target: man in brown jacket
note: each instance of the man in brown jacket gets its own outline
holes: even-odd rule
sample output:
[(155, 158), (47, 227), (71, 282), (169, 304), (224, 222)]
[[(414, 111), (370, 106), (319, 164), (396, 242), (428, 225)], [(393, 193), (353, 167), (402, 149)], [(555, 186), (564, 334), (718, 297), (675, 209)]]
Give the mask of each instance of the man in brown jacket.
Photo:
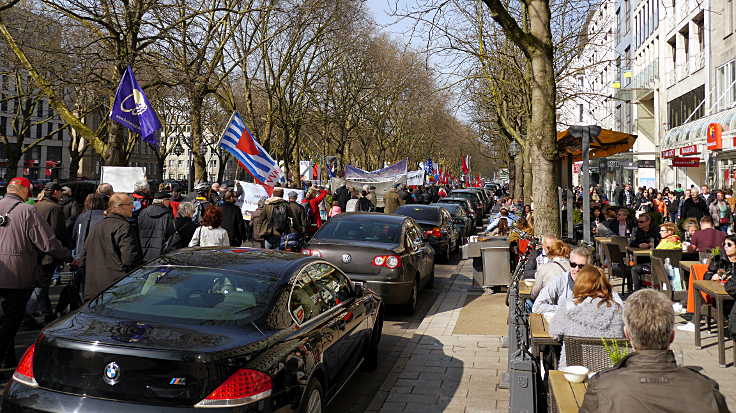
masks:
[(384, 213), (388, 214), (392, 214), (401, 204), (400, 199), (395, 186), (385, 193), (383, 201), (384, 201)]
[(692, 368), (677, 366), (674, 355), (668, 348), (674, 338), (674, 315), (671, 302), (663, 293), (650, 289), (643, 289), (634, 293), (626, 300), (624, 310), (624, 332), (635, 351), (627, 356), (613, 368), (599, 372), (590, 381), (579, 413), (594, 413), (673, 412), (723, 413), (729, 410), (716, 382)]
[[(62, 193), (62, 188), (58, 183), (50, 182), (45, 185), (43, 192), (44, 195), (42, 200), (34, 204), (40, 215), (53, 231), (56, 237), (66, 246), (69, 238), (66, 225), (66, 218), (63, 206), (59, 203)], [(53, 319), (51, 304), (49, 296), (49, 288), (51, 284), (53, 274), (60, 262), (53, 259), (51, 255), (46, 255), (41, 259), (42, 275), (36, 293), (38, 304), (37, 308), (45, 317), (46, 323)]]
[(92, 228), (85, 243), (85, 250), (80, 260), (85, 269), (86, 274), (84, 296), (86, 301), (92, 299), (108, 287), (125, 276), (130, 270), (143, 263), (143, 256), (137, 232), (129, 221), (133, 214), (133, 202), (127, 194), (121, 193), (114, 193), (108, 203), (107, 216)]
[(0, 200), (0, 221), (5, 221), (0, 227), (0, 296), (3, 300), (3, 314), (0, 318), (0, 365), (4, 364), (4, 367), (13, 367), (17, 361), (14, 346), (14, 337), (22, 321), (25, 311), (26, 304), (41, 275), (41, 268), (39, 264), (39, 254), (46, 253), (59, 260), (71, 261), (71, 254), (56, 237), (52, 230), (33, 206), (25, 203), (30, 194), (31, 184), (27, 178), (17, 177), (9, 181), (6, 196)]

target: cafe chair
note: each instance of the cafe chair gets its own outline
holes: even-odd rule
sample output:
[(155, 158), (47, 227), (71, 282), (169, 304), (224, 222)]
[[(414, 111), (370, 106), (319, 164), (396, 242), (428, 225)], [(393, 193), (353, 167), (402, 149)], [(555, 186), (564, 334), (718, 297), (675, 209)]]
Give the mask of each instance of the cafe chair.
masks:
[(630, 268), (625, 261), (625, 256), (618, 244), (606, 244), (607, 253), (609, 261), (609, 279), (615, 276), (622, 279), (622, 295), (624, 292), (627, 287), (628, 291), (632, 291), (632, 282)]
[[(583, 366), (589, 369), (590, 372), (597, 372), (614, 366), (614, 364), (609, 357), (602, 339), (597, 337), (594, 338), (588, 337), (564, 336), (563, 340), (566, 356), (566, 362), (568, 366)], [(628, 349), (629, 352), (633, 351), (628, 339), (622, 338), (618, 339), (605, 339), (609, 344), (615, 341), (618, 345), (619, 349)]]

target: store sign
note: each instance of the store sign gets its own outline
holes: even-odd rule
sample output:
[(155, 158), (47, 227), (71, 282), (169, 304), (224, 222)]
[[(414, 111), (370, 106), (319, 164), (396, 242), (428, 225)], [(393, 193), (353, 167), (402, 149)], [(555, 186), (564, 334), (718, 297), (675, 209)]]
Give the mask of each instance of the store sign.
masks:
[(682, 157), (675, 157), (672, 161), (672, 167), (700, 167), (700, 158)]
[(707, 148), (710, 150), (719, 150), (723, 149), (722, 136), (722, 126), (718, 123), (712, 123), (708, 125), (707, 134)]
[(656, 168), (656, 161), (654, 160), (638, 160), (637, 163), (638, 168)]
[(661, 152), (661, 158), (667, 159), (670, 158), (674, 158), (676, 155), (676, 150), (674, 149), (670, 149)]
[(689, 145), (687, 146), (681, 147), (679, 151), (681, 156), (686, 156), (691, 155), (700, 154), (700, 152), (697, 145)]
[(632, 170), (637, 169), (637, 165), (633, 161), (625, 160), (610, 160), (608, 161), (607, 162), (607, 168), (610, 169), (616, 169), (620, 168)]

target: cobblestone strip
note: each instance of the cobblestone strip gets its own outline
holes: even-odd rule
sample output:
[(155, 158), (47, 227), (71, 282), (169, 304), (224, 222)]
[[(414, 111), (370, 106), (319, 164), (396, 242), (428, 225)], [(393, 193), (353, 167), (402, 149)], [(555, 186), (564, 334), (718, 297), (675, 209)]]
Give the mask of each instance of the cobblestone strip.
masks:
[(438, 297), (417, 329), (407, 331), (404, 338), (411, 338), (368, 408), (367, 412), (374, 413), (412, 412), (423, 413), (445, 412), (450, 413), (486, 413), (508, 411), (508, 391), (497, 389), (500, 378), (500, 372), (505, 370), (507, 355), (506, 349), (500, 348), (500, 338), (496, 336), (476, 335), (451, 335), (466, 299), (468, 290), (472, 284), (472, 279), (467, 275), (473, 272), (469, 261), (462, 261), (457, 267), (450, 284)]

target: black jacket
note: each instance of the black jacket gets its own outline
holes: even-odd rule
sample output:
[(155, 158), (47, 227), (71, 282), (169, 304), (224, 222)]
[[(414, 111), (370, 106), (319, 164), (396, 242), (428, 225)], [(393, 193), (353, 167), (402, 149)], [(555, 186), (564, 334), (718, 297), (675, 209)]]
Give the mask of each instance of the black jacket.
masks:
[[(735, 299), (736, 299), (736, 274), (733, 274), (727, 282), (724, 287), (724, 288), (729, 295)], [(736, 305), (733, 305), (729, 317), (729, 327), (732, 338), (736, 338)]]
[(144, 257), (144, 261), (149, 261), (159, 257), (165, 252), (166, 243), (175, 232), (174, 224), (170, 208), (160, 204), (154, 204), (141, 211), (138, 217), (138, 232), (141, 246)]
[[(52, 229), (57, 239), (59, 239), (65, 247), (69, 246), (70, 237), (67, 230), (66, 220), (64, 215), (63, 208), (58, 202), (48, 198), (47, 197), (34, 205), (43, 219)], [(41, 261), (42, 265), (49, 265), (54, 263), (56, 261), (49, 255), (45, 255)]]
[[(635, 206), (636, 202), (636, 194), (631, 190), (625, 191), (627, 190), (622, 189), (614, 196), (616, 197), (616, 201), (618, 206), (628, 206), (632, 207)], [(630, 195), (630, 199), (631, 203), (628, 205), (626, 205), (626, 191)]]
[(656, 248), (656, 247), (660, 240), (660, 235), (658, 227), (657, 229), (650, 221), (650, 231), (643, 231), (638, 228), (634, 229), (630, 246), (638, 248), (640, 244), (645, 243), (649, 244), (652, 239), (654, 240), (654, 246), (650, 245), (650, 248)]
[(188, 217), (177, 217), (175, 220), (176, 234), (179, 235), (174, 238), (175, 242), (171, 243), (169, 250), (174, 250), (188, 247), (188, 243), (189, 244), (198, 225), (192, 221), (192, 219)]
[(370, 212), (374, 211), (374, 206), (371, 201), (364, 197), (360, 197), (362, 198), (359, 198), (357, 203), (356, 210), (362, 212)]
[(74, 251), (74, 258), (77, 259), (83, 255), (85, 242), (92, 227), (97, 223), (103, 220), (105, 216), (103, 210), (89, 210), (81, 213), (76, 219), (72, 229), (72, 242), (71, 246)]
[(339, 187), (335, 192), (334, 200), (338, 201), (342, 210), (345, 211), (347, 202), (351, 197), (350, 191), (344, 185)]
[(687, 198), (684, 202), (682, 210), (682, 214), (681, 219), (690, 218), (695, 218), (698, 220), (702, 217), (709, 214), (707, 205), (705, 203), (701, 198), (696, 204), (692, 198)]
[(85, 243), (85, 250), (81, 258), (81, 262), (85, 267), (86, 274), (84, 295), (86, 300), (93, 298), (112, 284), (122, 278), (130, 271), (143, 262), (143, 257), (138, 236), (134, 228), (126, 217), (116, 214), (110, 214), (92, 228)]
[(245, 223), (243, 218), (241, 209), (234, 204), (229, 202), (224, 202), (221, 208), (223, 216), (221, 227), (227, 231), (230, 245), (237, 247), (241, 246), (246, 237)]
[[(626, 236), (626, 234), (619, 234), (619, 225), (618, 220), (614, 219), (606, 221), (605, 226), (612, 232), (617, 236)], [(627, 229), (627, 233), (631, 234), (633, 231), (633, 223), (629, 220), (626, 227)]]
[(306, 211), (305, 207), (296, 202), (289, 201), (287, 205), (287, 211), (288, 215), (291, 220), (292, 230), (297, 233), (302, 234), (306, 231), (307, 221)]

